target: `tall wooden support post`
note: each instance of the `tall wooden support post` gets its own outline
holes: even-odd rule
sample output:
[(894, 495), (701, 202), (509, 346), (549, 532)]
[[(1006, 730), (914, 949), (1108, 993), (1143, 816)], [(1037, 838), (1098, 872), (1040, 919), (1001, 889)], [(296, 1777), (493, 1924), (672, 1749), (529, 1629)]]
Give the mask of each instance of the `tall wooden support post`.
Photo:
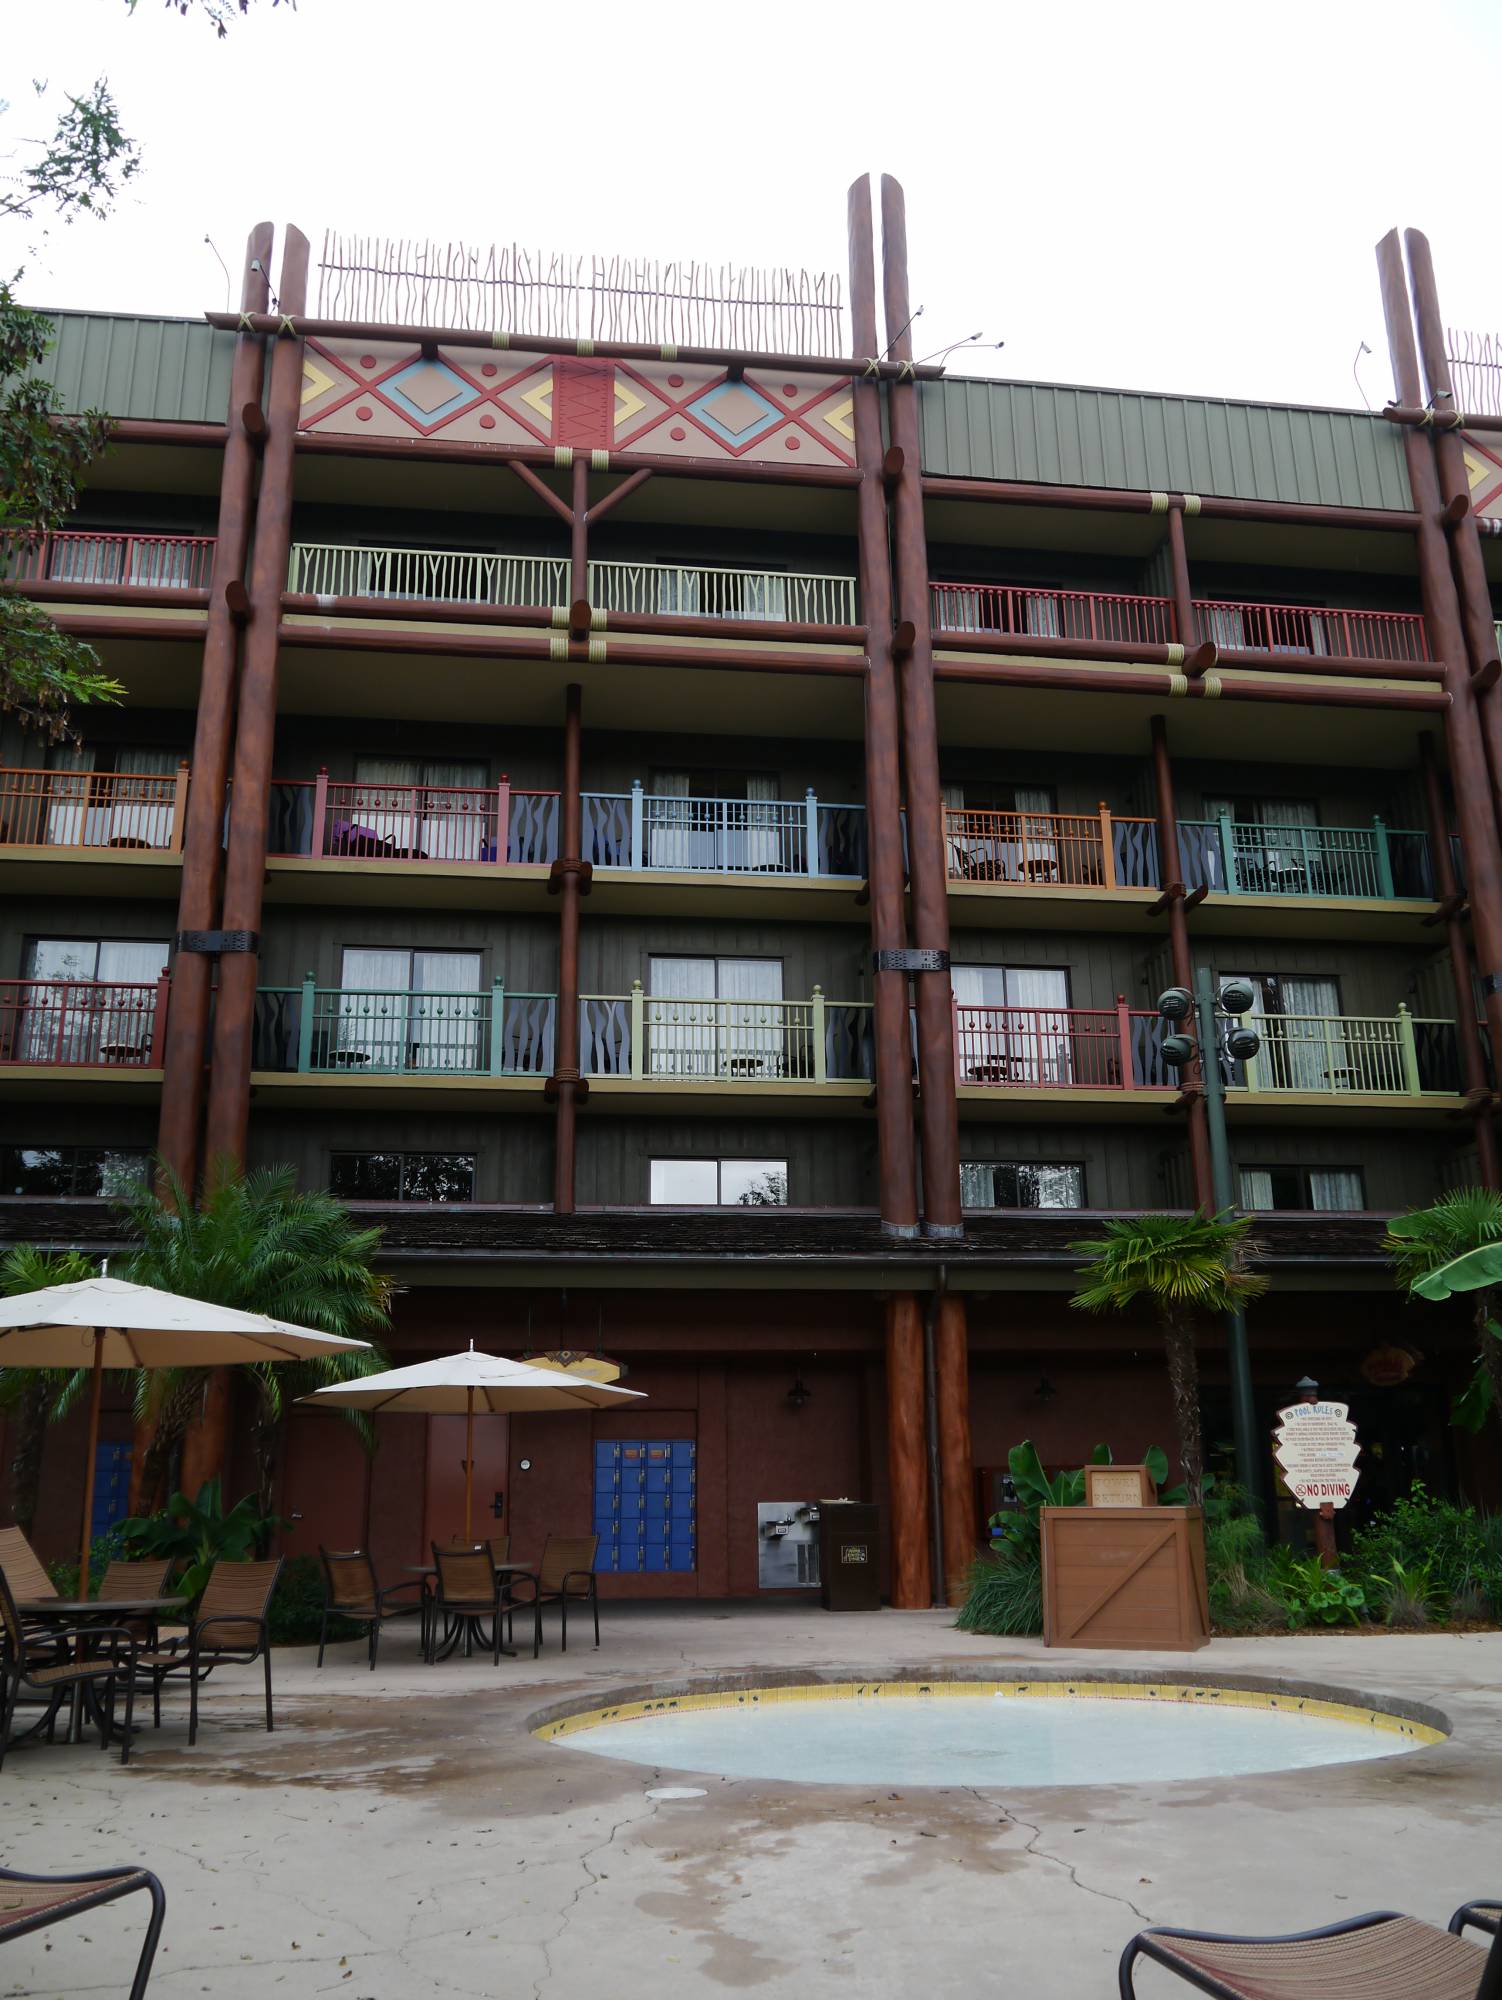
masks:
[(1190, 655), (1197, 645), (1192, 593), (1188, 565), (1182, 500), (1170, 499), (1167, 519), (1171, 585), (1176, 629), (1179, 642)]
[[(1483, 1001), (1493, 1048), (1502, 1048), (1502, 861), (1492, 784), (1442, 520), (1443, 505), (1433, 453), (1419, 428), (1402, 426), (1406, 464), (1417, 521), (1416, 536), (1421, 593), (1432, 653), (1444, 664), (1443, 689), (1452, 699), (1445, 716), (1447, 745)], [(1411, 408), (1421, 402), (1419, 367), (1396, 229), (1382, 239), (1377, 252), (1385, 318), (1398, 402)]]
[[(572, 1214), (575, 1206), (577, 1100), (580, 1093), (579, 958), (580, 900), (583, 887), (581, 773), (582, 691), (579, 684), (569, 684), (566, 699), (560, 841), (561, 851), (549, 884), (560, 894), (559, 976), (555, 1067), (549, 1084), (556, 1106), (554, 1212)], [(499, 1022), (491, 1030), (499, 1033)]]
[(1499, 1187), (1499, 1156), (1493, 1114), (1493, 1097), (1487, 1081), (1485, 1058), (1475, 1014), (1474, 988), (1465, 932), (1460, 913), (1461, 902), (1451, 852), (1448, 816), (1441, 786), (1434, 740), (1429, 732), (1421, 732), (1418, 742), (1435, 892), (1442, 906), (1455, 998), (1458, 1042), (1467, 1102), (1472, 1111), (1480, 1181), (1486, 1188)]
[[(273, 349), (261, 487), (249, 584), (249, 623), (243, 651), (222, 918), (227, 944), (233, 935), (237, 948), (221, 954), (208, 1107), (206, 1170), (212, 1174), (220, 1161), (239, 1167), (244, 1163), (266, 853), (267, 825), (277, 711), (279, 614), (290, 549), (297, 424), (302, 381), (303, 341), (284, 332)], [(280, 268), (280, 307), (287, 319), (306, 310), (309, 242), (298, 229), (288, 228)]]
[(962, 1601), (966, 1574), (977, 1551), (977, 1516), (969, 1403), (967, 1310), (964, 1299), (946, 1290), (939, 1297), (935, 1329), (935, 1371), (939, 1442), (943, 1577), (936, 1579), (935, 1600), (956, 1603)]
[[(216, 533), (182, 852), (182, 873), (177, 925), (180, 943), (175, 959), (166, 1031), (158, 1140), (160, 1156), (190, 1193), (197, 1178), (214, 957), (183, 946), (184, 934), (212, 930), (217, 920), (222, 855), (224, 799), (231, 755), (239, 630), (232, 598), (240, 602), (251, 526), (265, 359), (265, 336), (242, 331), (235, 340)], [(242, 311), (266, 310), (274, 228), (263, 221), (249, 235), (242, 289)]]
[(588, 457), (579, 452), (574, 458), (571, 470), (572, 519), (570, 545), (570, 603), (575, 606), (588, 603)]
[[(1176, 806), (1165, 719), (1161, 714), (1150, 718), (1161, 891), (1169, 919), (1170, 955), (1174, 984), (1193, 992), (1195, 981), (1185, 905)], [(1184, 1066), (1180, 1079), (1188, 1090), (1187, 1130), (1193, 1203), (1207, 1215), (1215, 1211), (1212, 1163), (1200, 1060), (1197, 1056)]]
[[(914, 942), (931, 963), (915, 972), (921, 1114), (924, 1235), (953, 1239), (962, 1236), (946, 864), (931, 635), (928, 570), (921, 479), (921, 451), (915, 381), (894, 381), (889, 391), (889, 420), (894, 454), (891, 493), (897, 610), (902, 627), (901, 726), (907, 805), (907, 828)], [(882, 176), (884, 314), (889, 357), (912, 364), (904, 197), (899, 182)]]
[(1465, 507), (1450, 527), (1450, 550), (1472, 671), (1481, 677), (1478, 704), (1497, 792), (1494, 802), (1502, 822), (1502, 689), (1497, 683), (1502, 668), (1480, 535), (1469, 499), (1469, 486), (1447, 353), (1431, 249), (1424, 233), (1409, 229), (1405, 237), (1423, 373), (1436, 418), (1434, 441), (1442, 488), (1441, 500), (1447, 507), (1459, 499)]
[[(869, 897), (873, 954), (873, 1019), (879, 1197), (883, 1233), (910, 1239), (918, 1234), (908, 976), (894, 961), (907, 944), (901, 799), (900, 711), (892, 637), (892, 593), (885, 496), (882, 481), (881, 390), (876, 378), (853, 383), (855, 450), (861, 477), (856, 496), (859, 576), (863, 620), (868, 630), (864, 725)], [(887, 1297), (885, 1341), (892, 1606), (899, 1609), (923, 1609), (932, 1603), (923, 1318), (919, 1297), (906, 1291)], [(847, 201), (852, 339), (856, 356), (878, 356), (872, 208), (869, 176), (852, 184)]]

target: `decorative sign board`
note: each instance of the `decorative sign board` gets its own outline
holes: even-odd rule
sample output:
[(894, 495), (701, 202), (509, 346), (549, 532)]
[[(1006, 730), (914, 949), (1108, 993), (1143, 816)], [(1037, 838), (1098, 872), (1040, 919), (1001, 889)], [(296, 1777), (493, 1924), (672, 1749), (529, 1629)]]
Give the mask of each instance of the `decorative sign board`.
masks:
[(1147, 1466), (1140, 1465), (1092, 1465), (1084, 1468), (1086, 1506), (1099, 1508), (1133, 1508), (1155, 1505), (1156, 1491)]
[(1275, 1457), (1291, 1495), (1307, 1508), (1344, 1507), (1351, 1498), (1359, 1475), (1354, 1465), (1359, 1452), (1355, 1427), (1348, 1419), (1348, 1404), (1322, 1400), (1292, 1405), (1278, 1412), (1279, 1427), (1275, 1435)]

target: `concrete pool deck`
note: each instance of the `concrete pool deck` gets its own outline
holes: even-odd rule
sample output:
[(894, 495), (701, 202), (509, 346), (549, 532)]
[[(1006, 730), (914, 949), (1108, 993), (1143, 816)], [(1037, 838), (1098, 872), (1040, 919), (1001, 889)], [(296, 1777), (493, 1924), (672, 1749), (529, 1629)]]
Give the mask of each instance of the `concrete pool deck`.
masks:
[[(4, 1863), (39, 1871), (144, 1862), (164, 1879), (169, 1908), (152, 1996), (526, 1997), (530, 2000), (681, 2000), (722, 1991), (793, 2000), (812, 1994), (953, 2000), (1017, 1990), (1036, 2000), (1112, 1999), (1119, 1949), (1146, 1921), (1278, 1931), (1390, 1906), (1442, 1923), (1460, 1900), (1502, 1892), (1502, 1633), (1221, 1639), (1193, 1656), (1047, 1651), (1037, 1642), (969, 1638), (942, 1612), (830, 1616), (804, 1604), (606, 1605), (602, 1647), (558, 1652), (555, 1620), (542, 1658), (421, 1665), (410, 1628), (389, 1629), (374, 1675), (359, 1644), (332, 1648), (320, 1674), (310, 1648), (275, 1655), (276, 1733), (258, 1724), (259, 1669), (226, 1668), (208, 1684), (196, 1749), (186, 1747), (186, 1696), (175, 1691), (127, 1769), (89, 1745), (19, 1745), (0, 1771)], [(1116, 1668), (1313, 1682), (1442, 1709), (1455, 1729), (1450, 1741), (1391, 1759), (1295, 1772), (1095, 1790), (795, 1786), (663, 1773), (537, 1741), (528, 1721), (548, 1708), (644, 1683), (689, 1683), (734, 1674), (1100, 1671)], [(0, 1997), (123, 1993), (143, 1917), (128, 1903), (0, 1948)], [(705, 1786), (705, 1797), (654, 1801), (648, 1790), (674, 1782)], [(1142, 1996), (1188, 1991), (1144, 1969)]]

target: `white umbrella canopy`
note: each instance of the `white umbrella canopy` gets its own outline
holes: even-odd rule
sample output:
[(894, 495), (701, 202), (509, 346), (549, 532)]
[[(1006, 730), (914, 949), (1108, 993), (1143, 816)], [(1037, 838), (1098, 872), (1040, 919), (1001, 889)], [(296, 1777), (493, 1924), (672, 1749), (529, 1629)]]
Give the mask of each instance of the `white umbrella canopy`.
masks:
[(220, 1306), (107, 1276), (102, 1276), (0, 1299), (0, 1366), (70, 1369), (89, 1368), (92, 1372), (80, 1561), (79, 1595), (87, 1596), (93, 1496), (103, 1369), (108, 1368), (159, 1368), (227, 1365), (306, 1358), (329, 1352), (368, 1349), (369, 1342), (312, 1331), (263, 1315)]
[(608, 1407), (644, 1397), (641, 1393), (474, 1350), (473, 1345), (466, 1351), (367, 1376), (353, 1382), (328, 1385), (300, 1399), (304, 1404), (380, 1412), (465, 1415), (467, 1420), (465, 1468), (465, 1536), (472, 1536), (473, 1421), (475, 1413), (552, 1412)]

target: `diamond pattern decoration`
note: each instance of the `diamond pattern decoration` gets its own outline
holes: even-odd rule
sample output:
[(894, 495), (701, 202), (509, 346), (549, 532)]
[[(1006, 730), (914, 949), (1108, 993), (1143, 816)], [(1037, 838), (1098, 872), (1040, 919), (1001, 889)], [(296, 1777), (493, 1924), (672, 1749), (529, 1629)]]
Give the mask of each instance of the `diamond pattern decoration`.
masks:
[(337, 378), (322, 367), (305, 346), (303, 358), (303, 372), (300, 399), (300, 404), (305, 405), (337, 387), (342, 386)]
[(783, 420), (783, 413), (766, 398), (743, 382), (726, 382), (704, 394), (688, 405), (689, 412), (715, 436), (731, 447), (743, 447)]
[(452, 369), (440, 361), (421, 359), (380, 383), (381, 391), (405, 414), (425, 428), (447, 419), (478, 399), (480, 393)]

